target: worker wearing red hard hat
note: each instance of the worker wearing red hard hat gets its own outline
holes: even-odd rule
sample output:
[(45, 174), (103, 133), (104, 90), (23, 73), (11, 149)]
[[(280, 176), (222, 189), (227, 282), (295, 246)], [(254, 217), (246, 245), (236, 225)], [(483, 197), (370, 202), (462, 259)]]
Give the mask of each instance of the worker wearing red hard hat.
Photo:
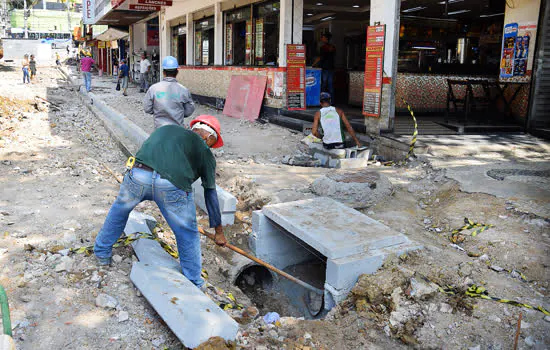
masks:
[(135, 163), (125, 176), (118, 195), (107, 216), (104, 224), (95, 241), (94, 251), (100, 265), (110, 265), (113, 246), (121, 235), (126, 225), (130, 213), (140, 202), (148, 200), (155, 201), (167, 222), (172, 229), (176, 238), (181, 268), (184, 275), (199, 288), (204, 289), (204, 281), (201, 277), (201, 251), (192, 184), (201, 177), (210, 226), (215, 228), (215, 242), (222, 247), (227, 243), (223, 230), (215, 180), (216, 172), (216, 160), (210, 149), (224, 146), (219, 121), (214, 116), (202, 115), (191, 121), (191, 130), (177, 125), (167, 125), (156, 129), (144, 143), (135, 156)]

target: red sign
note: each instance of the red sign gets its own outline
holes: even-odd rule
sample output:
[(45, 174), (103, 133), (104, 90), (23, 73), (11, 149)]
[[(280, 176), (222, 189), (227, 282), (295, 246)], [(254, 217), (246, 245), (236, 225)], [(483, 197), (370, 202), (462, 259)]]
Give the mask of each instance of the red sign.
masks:
[(232, 75), (223, 111), (225, 115), (241, 119), (246, 119), (252, 121), (258, 118), (265, 93), (267, 78), (266, 76), (244, 76)]
[(157, 6), (172, 6), (173, 2), (172, 0), (137, 0), (138, 5), (139, 4)]
[(305, 45), (287, 44), (287, 110), (306, 110), (305, 81), (306, 70), (305, 49)]
[(129, 6), (129, 10), (144, 11), (159, 11), (161, 10), (161, 6), (144, 5), (138, 4), (130, 4)]
[(380, 117), (380, 110), (382, 95), (382, 84), (384, 57), (385, 35), (385, 25), (380, 25), (376, 26), (369, 26), (367, 30), (366, 57), (365, 64), (364, 85), (363, 106), (362, 110), (364, 116)]

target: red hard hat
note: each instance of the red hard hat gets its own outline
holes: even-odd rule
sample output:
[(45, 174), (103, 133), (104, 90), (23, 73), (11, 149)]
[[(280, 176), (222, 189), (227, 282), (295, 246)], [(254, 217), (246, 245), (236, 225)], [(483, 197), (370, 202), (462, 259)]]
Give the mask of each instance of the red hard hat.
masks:
[(198, 122), (203, 123), (213, 128), (217, 135), (217, 142), (211, 147), (214, 148), (219, 148), (223, 146), (224, 144), (221, 134), (221, 129), (220, 124), (217, 118), (213, 116), (209, 115), (201, 115), (196, 118), (189, 123), (191, 127)]

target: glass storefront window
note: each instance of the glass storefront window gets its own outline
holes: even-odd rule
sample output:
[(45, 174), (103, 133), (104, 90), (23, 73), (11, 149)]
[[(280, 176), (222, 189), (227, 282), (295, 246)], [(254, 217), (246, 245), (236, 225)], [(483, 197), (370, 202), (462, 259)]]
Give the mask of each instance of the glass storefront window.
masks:
[(194, 53), (195, 55), (194, 59), (195, 65), (214, 65), (214, 16), (195, 21), (195, 42), (194, 40), (195, 48)]
[(229, 11), (225, 13), (225, 38), (224, 42), (225, 62), (226, 65), (247, 66), (276, 66), (277, 64), (279, 37), (279, 25), (280, 1), (269, 1)]

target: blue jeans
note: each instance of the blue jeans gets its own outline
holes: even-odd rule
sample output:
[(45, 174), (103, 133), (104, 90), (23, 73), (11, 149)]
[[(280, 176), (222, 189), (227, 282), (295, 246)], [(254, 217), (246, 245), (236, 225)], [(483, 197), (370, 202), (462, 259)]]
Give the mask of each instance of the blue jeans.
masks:
[(23, 73), (23, 81), (24, 85), (26, 83), (30, 83), (30, 79), (29, 72), (28, 68), (24, 67), (23, 69), (22, 67)]
[(334, 90), (333, 83), (334, 71), (330, 70), (322, 70), (321, 88), (321, 92), (328, 92), (331, 96), (333, 102), (334, 100)]
[(89, 92), (91, 89), (91, 82), (92, 78), (91, 76), (91, 72), (82, 72), (84, 80), (85, 87), (87, 92)]
[(146, 93), (149, 87), (149, 80), (148, 82), (149, 76), (149, 72), (145, 72), (147, 73), (140, 73), (140, 90), (144, 90)]
[(186, 192), (178, 188), (155, 172), (134, 168), (125, 177), (119, 193), (106, 218), (105, 222), (96, 239), (94, 249), (95, 255), (100, 258), (109, 258), (112, 254), (112, 247), (122, 234), (131, 211), (141, 202), (147, 200), (154, 200), (161, 212), (174, 233), (176, 239), (182, 272), (190, 281), (200, 288), (205, 283), (201, 277), (201, 254), (200, 239), (197, 226), (195, 206), (193, 192)]

